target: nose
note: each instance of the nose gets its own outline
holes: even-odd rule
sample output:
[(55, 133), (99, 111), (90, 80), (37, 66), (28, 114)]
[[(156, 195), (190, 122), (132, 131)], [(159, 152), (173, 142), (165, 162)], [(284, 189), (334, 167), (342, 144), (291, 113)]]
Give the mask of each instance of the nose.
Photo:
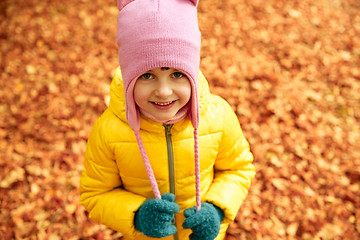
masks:
[(155, 95), (160, 98), (162, 99), (166, 99), (170, 96), (172, 95), (173, 91), (171, 86), (172, 85), (167, 82), (169, 81), (164, 80), (160, 80), (158, 84), (157, 89), (155, 91)]

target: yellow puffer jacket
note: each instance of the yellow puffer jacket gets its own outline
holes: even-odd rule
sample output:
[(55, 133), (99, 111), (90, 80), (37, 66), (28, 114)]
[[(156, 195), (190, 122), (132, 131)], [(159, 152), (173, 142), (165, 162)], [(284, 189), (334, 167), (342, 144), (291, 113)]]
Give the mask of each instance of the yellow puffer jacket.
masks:
[[(126, 120), (124, 92), (120, 69), (117, 70), (110, 89), (110, 106), (95, 123), (88, 140), (85, 156), (85, 161), (80, 183), (80, 201), (89, 213), (89, 217), (123, 234), (126, 239), (154, 239), (145, 236), (136, 230), (133, 223), (135, 213), (146, 199), (154, 197), (138, 147), (134, 134)], [(246, 196), (252, 180), (255, 174), (255, 170), (252, 164), (253, 158), (236, 116), (229, 105), (220, 97), (210, 94), (208, 84), (201, 72), (199, 77), (200, 109), (199, 145), (201, 172), (201, 201), (213, 203), (224, 211), (225, 217), (222, 223), (220, 233), (216, 239), (223, 239), (225, 235), (229, 222), (233, 221), (242, 203)], [(182, 228), (184, 210), (195, 205), (195, 192), (193, 126), (188, 118), (174, 124), (171, 130), (171, 136), (166, 137), (164, 125), (142, 117), (140, 134), (142, 138), (161, 193), (170, 192), (170, 185), (173, 184), (176, 200), (181, 210), (176, 215), (177, 236), (170, 236), (162, 239), (187, 239), (192, 230)], [(168, 160), (168, 148), (169, 142), (173, 150), (173, 162)], [(174, 175), (169, 170), (173, 165)]]

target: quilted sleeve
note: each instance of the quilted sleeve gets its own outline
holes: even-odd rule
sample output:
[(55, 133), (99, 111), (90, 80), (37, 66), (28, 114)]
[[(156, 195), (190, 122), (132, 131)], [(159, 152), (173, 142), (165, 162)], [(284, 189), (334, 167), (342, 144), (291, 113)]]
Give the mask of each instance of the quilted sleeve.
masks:
[(255, 169), (252, 163), (253, 161), (253, 156), (250, 150), (249, 144), (245, 138), (240, 126), (238, 119), (228, 103), (223, 100), (224, 111), (223, 124), (223, 133), (217, 158), (215, 162), (215, 173), (213, 183), (203, 200), (212, 203), (224, 210), (225, 218), (231, 221), (234, 220), (241, 205), (247, 195), (251, 182), (255, 175)]
[(80, 202), (89, 213), (89, 217), (94, 220), (124, 234), (135, 238), (138, 233), (135, 229), (134, 224), (134, 216), (136, 211), (146, 199), (142, 196), (137, 195), (127, 191), (122, 188), (122, 183), (119, 172), (114, 157), (113, 152), (107, 141), (104, 125), (101, 116), (96, 122), (89, 137), (85, 154), (84, 167), (80, 180)]

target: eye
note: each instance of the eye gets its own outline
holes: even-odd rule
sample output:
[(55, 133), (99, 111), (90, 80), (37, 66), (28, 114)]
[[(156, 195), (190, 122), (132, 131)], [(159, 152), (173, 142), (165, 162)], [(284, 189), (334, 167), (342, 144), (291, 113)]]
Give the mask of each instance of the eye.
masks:
[(173, 78), (180, 78), (184, 77), (184, 74), (180, 72), (174, 72), (172, 75)]
[(152, 74), (150, 73), (145, 73), (139, 77), (146, 80), (153, 79), (154, 78)]

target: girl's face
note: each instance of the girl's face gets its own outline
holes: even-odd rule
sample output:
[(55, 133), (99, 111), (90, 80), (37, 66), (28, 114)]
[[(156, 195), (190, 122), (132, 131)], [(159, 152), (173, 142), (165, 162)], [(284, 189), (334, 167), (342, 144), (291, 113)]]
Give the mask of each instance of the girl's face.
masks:
[(143, 110), (159, 121), (164, 122), (172, 119), (180, 109), (186, 105), (190, 99), (191, 95), (191, 87), (189, 79), (181, 72), (172, 68), (157, 68), (149, 71), (140, 76), (136, 81), (134, 88), (134, 98), (137, 105)]

